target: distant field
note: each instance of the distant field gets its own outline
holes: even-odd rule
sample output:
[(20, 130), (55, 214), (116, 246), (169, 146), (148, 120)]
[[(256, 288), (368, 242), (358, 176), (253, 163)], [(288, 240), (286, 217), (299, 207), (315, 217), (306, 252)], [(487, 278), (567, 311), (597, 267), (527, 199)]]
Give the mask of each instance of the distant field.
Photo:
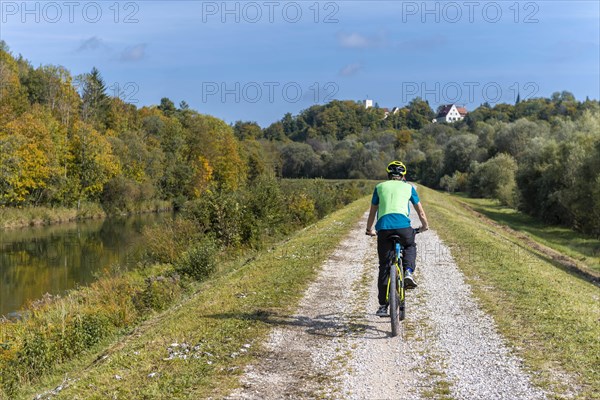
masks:
[(557, 226), (548, 225), (530, 216), (513, 209), (500, 205), (497, 201), (489, 199), (475, 199), (457, 195), (461, 202), (468, 204), (471, 208), (498, 223), (527, 234), (531, 239), (566, 255), (583, 264), (593, 271), (600, 273), (600, 240), (574, 231), (568, 228)]

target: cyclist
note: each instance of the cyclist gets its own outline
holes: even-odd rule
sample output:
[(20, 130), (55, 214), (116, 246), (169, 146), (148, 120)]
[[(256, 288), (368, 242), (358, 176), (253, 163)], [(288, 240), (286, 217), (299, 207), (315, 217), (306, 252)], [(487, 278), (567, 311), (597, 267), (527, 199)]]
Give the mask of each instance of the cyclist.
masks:
[[(382, 317), (388, 316), (388, 304), (386, 299), (387, 285), (389, 277), (389, 268), (394, 252), (394, 242), (388, 238), (392, 235), (400, 236), (404, 254), (403, 259), (405, 270), (404, 284), (406, 289), (411, 289), (417, 286), (413, 276), (416, 264), (416, 255), (415, 230), (411, 227), (409, 202), (412, 203), (417, 212), (422, 225), (420, 232), (428, 230), (428, 222), (424, 210), (414, 187), (405, 181), (406, 167), (401, 161), (393, 161), (387, 166), (388, 180), (377, 185), (374, 191), (367, 223), (366, 234), (372, 236), (377, 235), (377, 242), (379, 262), (378, 291), (379, 308), (375, 314)], [(377, 221), (374, 231), (373, 224), (377, 213)]]

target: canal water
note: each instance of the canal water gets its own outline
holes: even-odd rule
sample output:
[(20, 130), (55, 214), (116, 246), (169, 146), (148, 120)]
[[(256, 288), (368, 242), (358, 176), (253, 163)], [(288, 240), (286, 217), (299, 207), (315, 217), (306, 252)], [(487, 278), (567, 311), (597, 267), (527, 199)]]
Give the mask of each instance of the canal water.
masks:
[(131, 266), (137, 261), (139, 254), (143, 249), (143, 241), (142, 230), (144, 226), (156, 224), (174, 217), (169, 213), (153, 213), (140, 215), (99, 220), (92, 220), (41, 227), (24, 228), (15, 230), (0, 231), (0, 316), (17, 311), (29, 301), (38, 299), (49, 293), (54, 295), (63, 294), (66, 290), (90, 284), (106, 271), (115, 265)]

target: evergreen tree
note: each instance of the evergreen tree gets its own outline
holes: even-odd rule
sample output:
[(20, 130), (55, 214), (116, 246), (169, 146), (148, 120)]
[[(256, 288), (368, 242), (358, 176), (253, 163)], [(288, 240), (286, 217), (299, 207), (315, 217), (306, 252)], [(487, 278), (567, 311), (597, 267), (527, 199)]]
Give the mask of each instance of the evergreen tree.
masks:
[(82, 119), (87, 122), (93, 122), (96, 126), (101, 125), (107, 112), (109, 102), (109, 98), (106, 92), (106, 87), (104, 81), (96, 67), (93, 67), (90, 73), (77, 77), (81, 86), (82, 108)]

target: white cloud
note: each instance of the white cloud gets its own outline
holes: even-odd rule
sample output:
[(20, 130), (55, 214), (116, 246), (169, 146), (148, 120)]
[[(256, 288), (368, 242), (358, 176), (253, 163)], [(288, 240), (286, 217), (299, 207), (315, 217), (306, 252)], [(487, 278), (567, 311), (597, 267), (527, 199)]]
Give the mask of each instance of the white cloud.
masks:
[(354, 75), (359, 72), (362, 68), (363, 67), (361, 63), (353, 63), (345, 66), (339, 71), (339, 75), (342, 76), (350, 76)]
[(90, 50), (96, 50), (102, 48), (106, 46), (102, 40), (96, 36), (94, 36), (89, 38), (82, 42), (80, 46), (76, 49), (76, 52), (80, 52)]
[(378, 47), (382, 45), (384, 41), (382, 37), (369, 37), (355, 32), (353, 33), (338, 33), (338, 42), (342, 47), (349, 48), (369, 48)]
[(144, 58), (145, 54), (146, 44), (137, 44), (139, 45), (132, 46), (127, 48), (121, 53), (120, 60), (124, 62), (133, 62), (138, 61)]

